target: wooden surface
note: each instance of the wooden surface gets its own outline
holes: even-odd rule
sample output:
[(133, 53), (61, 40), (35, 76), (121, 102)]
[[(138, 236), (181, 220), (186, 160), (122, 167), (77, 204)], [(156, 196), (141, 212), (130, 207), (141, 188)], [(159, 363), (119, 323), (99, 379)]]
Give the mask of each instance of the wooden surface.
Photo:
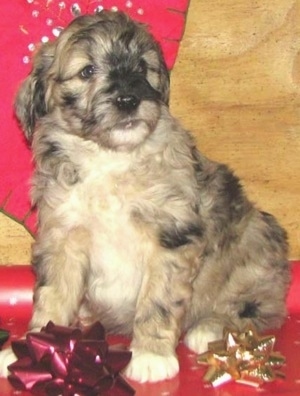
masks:
[(24, 227), (3, 214), (0, 212), (0, 265), (19, 264), (28, 264), (30, 261), (31, 243), (32, 245), (33, 240), (30, 234), (26, 231)]
[[(226, 163), (232, 167), (241, 179), (250, 197), (260, 207), (276, 215), (288, 231), (291, 245), (290, 259), (300, 258), (300, 212), (299, 208), (300, 184), (300, 0), (259, 0), (255, 1), (241, 0), (191, 0), (185, 32), (176, 64), (171, 76), (172, 85), (171, 110), (194, 135), (202, 152), (213, 159)], [(0, 264), (21, 263), (28, 263), (30, 259), (30, 246), (33, 238), (17, 223), (1, 214), (0, 219)]]

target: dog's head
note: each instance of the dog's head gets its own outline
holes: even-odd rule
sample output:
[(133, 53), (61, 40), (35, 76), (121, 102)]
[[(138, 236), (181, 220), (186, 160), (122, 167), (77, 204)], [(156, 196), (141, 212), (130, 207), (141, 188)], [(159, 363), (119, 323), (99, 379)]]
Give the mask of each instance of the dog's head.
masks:
[(161, 104), (168, 104), (169, 94), (169, 75), (158, 44), (143, 26), (133, 21), (123, 13), (103, 11), (98, 14), (79, 17), (66, 28), (55, 42), (43, 45), (35, 56), (32, 72), (22, 85), (16, 100), (16, 113), (29, 140), (31, 139), (37, 125), (44, 119), (50, 119), (55, 123), (59, 122), (67, 132), (95, 141), (101, 146), (117, 150), (130, 150), (145, 140), (155, 128), (160, 116)]

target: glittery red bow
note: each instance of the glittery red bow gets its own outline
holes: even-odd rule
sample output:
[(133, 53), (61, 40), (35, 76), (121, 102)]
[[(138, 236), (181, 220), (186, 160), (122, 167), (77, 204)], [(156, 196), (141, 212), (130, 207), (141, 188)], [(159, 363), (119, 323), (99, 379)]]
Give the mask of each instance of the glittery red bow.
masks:
[(54, 396), (58, 395), (69, 396), (76, 395), (80, 396), (87, 395), (93, 396), (102, 395), (127, 396), (135, 393), (129, 384), (118, 373), (130, 362), (131, 352), (120, 346), (109, 346), (105, 340), (105, 334), (103, 326), (98, 322), (84, 332), (79, 329), (57, 326), (50, 322), (39, 332), (27, 333), (26, 340), (12, 341), (12, 348), (19, 360), (8, 367), (11, 373), (8, 378), (10, 382), (17, 390), (28, 390), (39, 396), (48, 395)]

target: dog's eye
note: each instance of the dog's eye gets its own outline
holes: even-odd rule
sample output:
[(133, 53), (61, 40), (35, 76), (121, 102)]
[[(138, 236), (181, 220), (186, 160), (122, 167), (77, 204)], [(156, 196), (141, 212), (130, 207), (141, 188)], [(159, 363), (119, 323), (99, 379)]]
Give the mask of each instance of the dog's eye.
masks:
[(85, 67), (81, 70), (80, 75), (80, 77), (84, 79), (89, 79), (95, 72), (95, 67), (93, 65), (89, 65)]
[(147, 71), (147, 69), (146, 62), (142, 59), (139, 63), (139, 64), (137, 68), (137, 72), (145, 75)]

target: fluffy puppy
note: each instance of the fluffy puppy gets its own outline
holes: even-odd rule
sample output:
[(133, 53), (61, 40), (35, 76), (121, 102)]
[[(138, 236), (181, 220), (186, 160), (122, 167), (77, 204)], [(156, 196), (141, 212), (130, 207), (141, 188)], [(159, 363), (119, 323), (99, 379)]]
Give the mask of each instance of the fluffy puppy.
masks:
[(285, 298), (290, 276), (287, 260), (286, 234), (272, 216), (255, 208), (244, 195), (240, 182), (226, 166), (209, 160), (198, 151), (191, 136), (168, 111), (169, 75), (159, 47), (144, 27), (132, 21), (124, 13), (102, 12), (97, 15), (80, 17), (72, 22), (55, 42), (42, 46), (35, 58), (32, 72), (22, 85), (16, 101), (16, 113), (32, 146), (36, 167), (32, 190), (33, 203), (38, 207), (39, 227), (32, 260), (38, 278), (34, 293), (34, 310), (30, 328), (40, 328), (50, 320), (60, 325), (71, 325), (77, 322), (88, 323), (100, 320), (108, 332), (132, 335), (132, 360), (125, 373), (131, 378), (140, 381), (157, 381), (175, 376), (179, 369), (175, 351), (180, 335), (184, 332), (186, 345), (198, 354), (207, 348), (207, 342), (221, 337), (224, 325), (239, 329), (251, 321), (259, 330), (280, 326), (285, 316)]

